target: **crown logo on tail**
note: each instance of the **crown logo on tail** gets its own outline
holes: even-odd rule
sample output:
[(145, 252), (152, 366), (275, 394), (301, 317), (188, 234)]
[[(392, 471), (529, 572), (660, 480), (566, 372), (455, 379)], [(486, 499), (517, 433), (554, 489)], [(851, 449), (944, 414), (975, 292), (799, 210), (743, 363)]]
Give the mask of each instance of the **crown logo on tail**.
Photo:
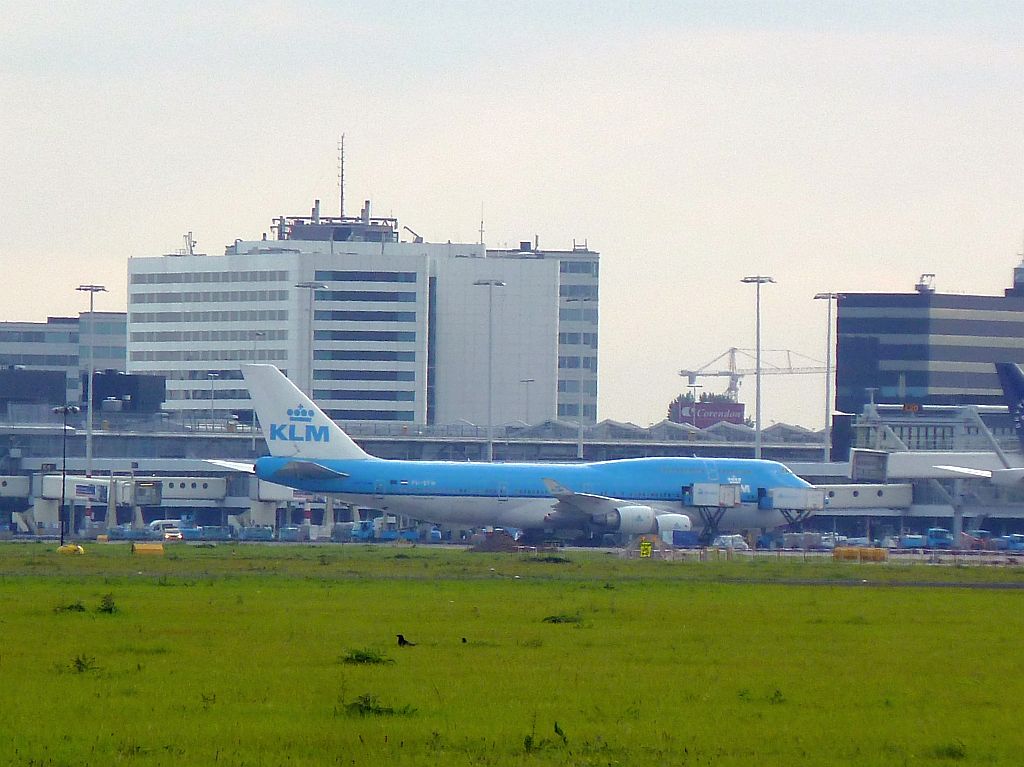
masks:
[(307, 409), (300, 404), (298, 407), (287, 409), (287, 414), (290, 421), (300, 423), (310, 423), (313, 419), (313, 411)]

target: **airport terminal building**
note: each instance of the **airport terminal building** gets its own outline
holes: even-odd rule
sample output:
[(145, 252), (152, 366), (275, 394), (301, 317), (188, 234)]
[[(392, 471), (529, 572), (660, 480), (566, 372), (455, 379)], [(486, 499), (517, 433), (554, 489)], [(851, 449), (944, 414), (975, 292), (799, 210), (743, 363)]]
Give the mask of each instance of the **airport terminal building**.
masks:
[(836, 410), (859, 414), (872, 399), (879, 404), (934, 405), (1002, 405), (1003, 399), (993, 362), (1024, 363), (1024, 264), (1014, 269), (1014, 284), (1002, 297), (936, 293), (930, 281), (931, 275), (923, 275), (914, 293), (842, 293), (838, 299), (836, 363)]
[(78, 404), (83, 396), (82, 376), (88, 369), (91, 355), (95, 370), (112, 369), (124, 372), (126, 360), (126, 314), (122, 312), (82, 312), (76, 317), (49, 317), (46, 322), (0, 322), (0, 368), (62, 372), (66, 381), (66, 403)]
[(252, 418), (248, 394), (240, 379), (239, 364), (253, 361), (277, 364), (335, 420), (397, 423), (402, 425), (536, 423), (558, 417), (596, 423), (598, 343), (599, 254), (584, 246), (565, 251), (542, 250), (526, 241), (518, 249), (488, 251), (483, 244), (400, 242), (397, 218), (371, 218), (368, 201), (359, 217), (321, 217), (318, 204), (309, 217), (283, 217), (275, 220), (276, 239), (237, 240), (219, 257), (190, 252), (129, 260), (127, 367), (130, 373), (162, 375), (167, 381), (167, 410), (199, 416)]

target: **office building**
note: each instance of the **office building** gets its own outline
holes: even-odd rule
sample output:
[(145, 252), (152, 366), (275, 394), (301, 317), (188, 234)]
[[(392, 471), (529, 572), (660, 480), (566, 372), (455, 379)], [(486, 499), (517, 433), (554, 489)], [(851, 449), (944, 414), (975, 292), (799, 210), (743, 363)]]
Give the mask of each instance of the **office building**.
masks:
[(914, 293), (842, 294), (838, 297), (836, 367), (836, 409), (858, 414), (866, 403), (921, 405), (999, 405), (1004, 401), (993, 363), (1003, 361), (1024, 363), (1024, 264), (1014, 269), (1014, 284), (1002, 297), (936, 293), (931, 275), (923, 275)]
[(60, 371), (66, 376), (67, 403), (82, 404), (82, 375), (88, 373), (90, 354), (96, 370), (110, 369), (124, 371), (126, 363), (126, 314), (122, 312), (83, 312), (77, 317), (49, 317), (46, 322), (0, 322), (0, 367), (42, 371)]
[(308, 217), (281, 217), (274, 222), (276, 238), (233, 242), (221, 257), (198, 254), (190, 246), (178, 254), (129, 260), (128, 367), (131, 372), (163, 375), (167, 385), (167, 408), (199, 416), (251, 418), (251, 407), (238, 368), (247, 361), (269, 362), (281, 367), (300, 388), (309, 391), (328, 414), (339, 421), (396, 422), (411, 425), (463, 422), (476, 425), (497, 424), (543, 420), (560, 415), (573, 422), (582, 396), (585, 423), (596, 419), (598, 254), (583, 248), (545, 252), (526, 242), (517, 250), (488, 251), (480, 244), (399, 241), (398, 219), (371, 217), (368, 201), (358, 217), (321, 217), (318, 203)]

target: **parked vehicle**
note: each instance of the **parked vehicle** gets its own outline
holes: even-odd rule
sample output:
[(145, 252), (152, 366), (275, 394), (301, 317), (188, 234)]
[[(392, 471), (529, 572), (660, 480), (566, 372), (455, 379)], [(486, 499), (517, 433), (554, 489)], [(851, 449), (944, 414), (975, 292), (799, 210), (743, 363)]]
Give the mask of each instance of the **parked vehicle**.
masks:
[(948, 529), (938, 527), (928, 528), (926, 536), (926, 548), (933, 549), (954, 549), (954, 542), (952, 534)]
[(362, 520), (354, 523), (351, 532), (351, 540), (358, 542), (383, 542), (403, 540), (413, 542), (420, 540), (418, 530), (414, 528), (399, 529), (397, 517), (386, 514), (370, 520)]
[(719, 548), (730, 549), (738, 551), (750, 551), (749, 545), (742, 535), (733, 534), (731, 535), (720, 535), (715, 538), (712, 543), (712, 548)]

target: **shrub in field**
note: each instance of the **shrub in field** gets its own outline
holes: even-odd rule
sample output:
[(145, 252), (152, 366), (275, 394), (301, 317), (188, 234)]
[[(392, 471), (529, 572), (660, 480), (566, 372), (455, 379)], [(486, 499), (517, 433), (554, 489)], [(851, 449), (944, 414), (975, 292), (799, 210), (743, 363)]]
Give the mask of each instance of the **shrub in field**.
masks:
[(561, 624), (570, 623), (577, 624), (581, 622), (582, 618), (579, 613), (574, 614), (564, 614), (550, 615), (543, 618), (542, 623)]
[(117, 612), (117, 608), (112, 594), (108, 593), (101, 598), (100, 606), (97, 608), (100, 613), (113, 614)]
[(54, 606), (54, 612), (59, 614), (66, 612), (84, 612), (87, 610), (80, 600), (76, 600), (76, 601), (65, 604)]
[(938, 759), (963, 760), (967, 755), (967, 750), (965, 744), (958, 740), (945, 744), (935, 748), (933, 752), (934, 757)]
[(362, 649), (351, 649), (347, 651), (346, 655), (340, 657), (340, 662), (347, 664), (383, 664), (394, 663), (394, 660), (388, 657), (383, 653), (377, 650), (368, 648)]
[(98, 669), (95, 658), (88, 656), (84, 654), (80, 654), (73, 659), (71, 663), (71, 669), (77, 673), (84, 673)]
[(359, 696), (350, 702), (343, 704), (344, 712), (351, 717), (382, 716), (410, 716), (416, 713), (416, 709), (408, 704), (397, 708), (380, 704), (376, 696), (368, 693)]

